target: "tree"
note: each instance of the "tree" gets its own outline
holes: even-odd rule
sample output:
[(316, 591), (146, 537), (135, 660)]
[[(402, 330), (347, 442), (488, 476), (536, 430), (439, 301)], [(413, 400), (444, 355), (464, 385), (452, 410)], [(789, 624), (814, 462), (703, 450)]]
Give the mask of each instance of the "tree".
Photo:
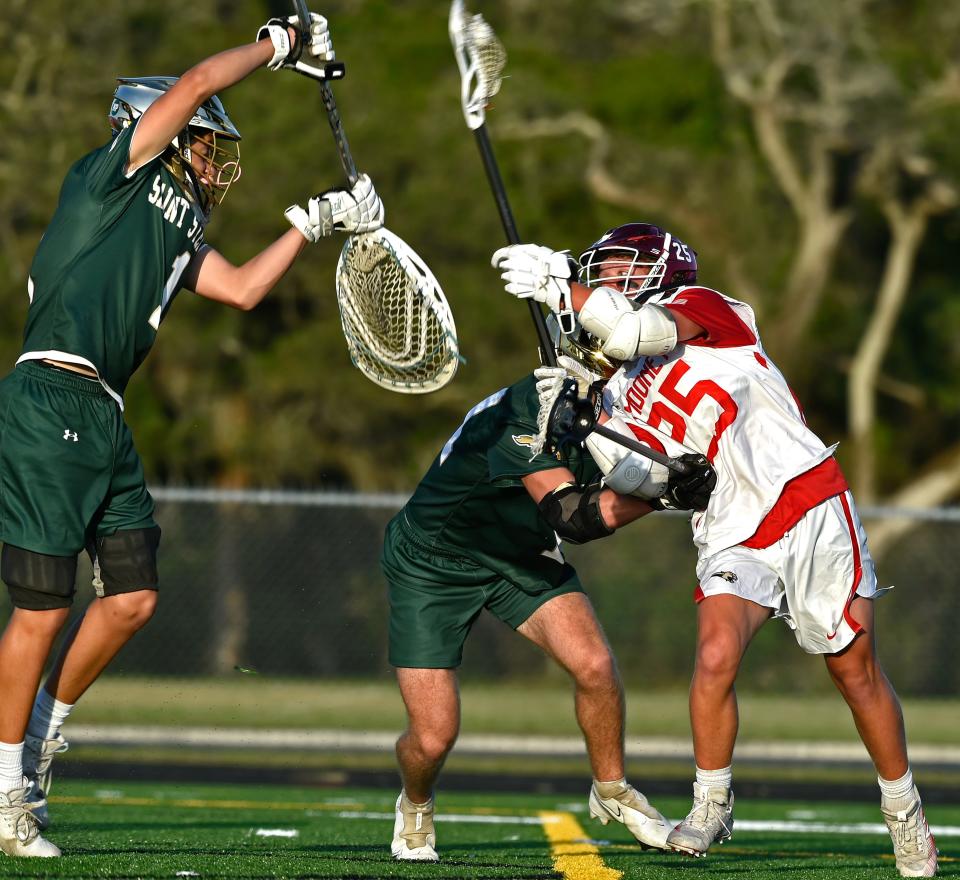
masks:
[[(913, 27), (927, 36), (924, 70), (909, 69), (902, 61), (902, 37), (885, 16), (884, 5), (870, 0), (816, 0), (800, 5), (782, 0), (717, 0), (684, 4), (637, 0), (608, 15), (630, 18), (640, 31), (668, 22), (672, 38), (681, 41), (690, 55), (697, 55), (690, 38), (701, 10), (708, 12), (710, 52), (729, 98), (744, 107), (755, 151), (793, 218), (791, 226), (778, 221), (777, 233), (793, 236), (782, 283), (773, 296), (761, 294), (771, 279), (753, 277), (738, 255), (764, 241), (762, 233), (750, 228), (751, 242), (743, 241), (718, 195), (723, 189), (698, 172), (695, 152), (674, 162), (691, 180), (682, 199), (650, 172), (650, 150), (613, 124), (603, 122), (584, 108), (557, 115), (509, 119), (498, 131), (511, 139), (580, 138), (588, 143), (583, 173), (586, 186), (594, 198), (629, 209), (637, 216), (665, 216), (695, 242), (708, 241), (725, 256), (724, 271), (740, 296), (773, 314), (764, 336), (789, 375), (811, 354), (810, 332), (827, 296), (849, 284), (837, 274), (837, 255), (856, 245), (857, 224), (875, 208), (888, 226), (889, 239), (875, 291), (861, 290), (863, 320), (853, 326), (861, 336), (847, 364), (851, 480), (862, 502), (874, 502), (880, 494), (877, 395), (896, 384), (881, 372), (909, 289), (917, 282), (916, 257), (925, 240), (931, 220), (953, 209), (957, 202), (955, 170), (926, 145), (943, 141), (945, 127), (960, 135), (960, 127), (945, 120), (944, 108), (957, 106), (960, 78), (953, 51), (958, 29), (958, 14), (933, 7)], [(928, 504), (943, 503), (960, 489), (955, 455), (945, 455), (928, 462), (915, 461), (912, 468), (930, 473), (905, 496)], [(636, 185), (624, 171), (623, 154), (643, 153), (645, 174)], [(704, 211), (696, 192), (709, 191), (714, 207)]]

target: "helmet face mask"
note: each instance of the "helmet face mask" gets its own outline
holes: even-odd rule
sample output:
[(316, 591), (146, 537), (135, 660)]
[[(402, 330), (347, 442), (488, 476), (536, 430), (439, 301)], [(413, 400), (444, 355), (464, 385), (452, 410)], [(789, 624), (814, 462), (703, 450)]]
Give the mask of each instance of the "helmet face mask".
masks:
[(654, 294), (696, 281), (697, 273), (696, 253), (692, 248), (659, 227), (644, 223), (630, 223), (610, 230), (581, 254), (579, 260), (579, 281), (587, 287), (608, 286), (619, 290), (635, 301), (644, 301)]
[[(212, 96), (199, 107), (187, 126), (171, 143), (160, 159), (178, 182), (189, 199), (198, 205), (205, 217), (209, 217), (214, 206), (221, 203), (232, 183), (240, 178), (239, 146), (240, 134), (217, 96)], [(148, 107), (177, 81), (177, 77), (155, 76), (154, 77), (120, 78), (108, 116), (112, 129), (117, 133), (132, 124)]]
[[(607, 287), (617, 290), (639, 305), (656, 294), (697, 281), (696, 251), (658, 226), (644, 223), (630, 223), (610, 230), (581, 254), (578, 261), (578, 277), (581, 284), (590, 288)], [(575, 358), (590, 370), (609, 379), (622, 364), (602, 353), (602, 342), (590, 334), (577, 321), (571, 333), (562, 336), (557, 346), (558, 350)]]
[(655, 291), (660, 288), (666, 267), (664, 255), (615, 246), (609, 247), (600, 246), (590, 250), (585, 256), (585, 262), (580, 264), (580, 280), (585, 286), (593, 287), (599, 286), (612, 287), (633, 299), (648, 290)]
[(231, 185), (241, 177), (238, 141), (216, 136), (216, 132), (188, 127), (172, 144), (172, 148), (161, 160), (187, 192), (189, 197), (198, 203), (205, 216), (209, 216), (214, 206), (221, 203)]

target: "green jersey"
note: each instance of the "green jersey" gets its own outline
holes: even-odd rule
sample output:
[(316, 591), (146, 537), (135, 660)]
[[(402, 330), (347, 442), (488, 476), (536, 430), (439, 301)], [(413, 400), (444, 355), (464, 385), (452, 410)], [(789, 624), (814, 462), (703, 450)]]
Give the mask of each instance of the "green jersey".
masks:
[(532, 374), (476, 404), (442, 449), (405, 507), (406, 520), (431, 547), (465, 556), (500, 572), (510, 560), (528, 566), (540, 559), (551, 569), (560, 561), (557, 537), (522, 483), (523, 476), (552, 468), (569, 467), (580, 484), (592, 480), (599, 472), (591, 457), (579, 447), (570, 445), (557, 455), (539, 454), (531, 458), (531, 448), (537, 433), (538, 396)]
[(39, 245), (30, 270), (30, 302), (20, 361), (47, 358), (85, 365), (95, 369), (103, 385), (120, 406), (127, 383), (152, 346), (160, 323), (180, 287), (180, 276), (203, 245), (204, 218), (157, 156), (128, 176), (125, 171), (135, 125), (130, 126), (105, 145), (83, 157), (67, 173), (56, 212)]

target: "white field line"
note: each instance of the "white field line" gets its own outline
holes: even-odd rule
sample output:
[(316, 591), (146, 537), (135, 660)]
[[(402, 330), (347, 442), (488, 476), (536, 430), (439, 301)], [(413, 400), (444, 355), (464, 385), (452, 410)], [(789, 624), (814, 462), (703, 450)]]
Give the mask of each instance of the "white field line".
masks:
[[(443, 814), (437, 813), (435, 817), (436, 821), (479, 824), (530, 825), (542, 826), (546, 822), (555, 822), (557, 819), (544, 819), (538, 816), (484, 815), (456, 814), (447, 813)], [(335, 814), (338, 818), (353, 819), (390, 820), (395, 820), (395, 813), (389, 813), (358, 811), (343, 811)]]
[[(804, 822), (792, 820), (741, 820), (737, 819), (734, 828), (735, 832), (782, 832), (804, 834), (816, 834), (861, 835), (865, 834), (888, 835), (886, 825), (879, 823), (848, 823)], [(447, 822), (516, 825), (544, 825), (558, 822), (557, 814), (547, 814), (537, 817), (502, 815), (438, 814), (434, 817), (437, 822)], [(343, 811), (336, 813), (336, 817), (349, 819), (391, 820), (395, 818), (395, 813), (356, 811)], [(960, 826), (931, 825), (930, 828), (935, 837), (960, 837)]]
[[(334, 730), (309, 730), (108, 725), (71, 725), (65, 732), (70, 742), (79, 745), (157, 746), (268, 749), (393, 752), (397, 732)], [(738, 744), (736, 751), (737, 760), (768, 760), (792, 763), (813, 761), (869, 763), (867, 753), (859, 742), (754, 741)], [(459, 754), (521, 754), (580, 757), (585, 754), (584, 742), (578, 737), (468, 735), (458, 739), (456, 747)], [(692, 748), (689, 738), (635, 737), (626, 741), (627, 757), (638, 759), (692, 759)], [(911, 744), (911, 764), (960, 765), (960, 746)]]
[[(733, 831), (808, 833), (812, 834), (833, 833), (847, 835), (875, 834), (884, 836), (889, 833), (885, 825), (880, 823), (848, 823), (842, 824), (822, 822), (804, 822), (784, 820), (742, 820), (736, 819)], [(930, 829), (935, 837), (960, 837), (960, 826), (931, 825)]]

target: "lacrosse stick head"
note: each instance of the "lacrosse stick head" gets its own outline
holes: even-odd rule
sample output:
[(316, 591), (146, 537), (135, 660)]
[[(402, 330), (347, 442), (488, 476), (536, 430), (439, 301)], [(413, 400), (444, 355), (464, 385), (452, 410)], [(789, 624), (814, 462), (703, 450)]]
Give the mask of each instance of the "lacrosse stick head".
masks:
[(369, 379), (387, 389), (403, 393), (427, 393), (441, 388), (453, 378), (460, 359), (455, 325), (451, 311), (438, 282), (419, 256), (399, 237), (382, 228), (371, 232), (350, 236), (342, 249), (336, 272), (336, 288), (342, 326), (352, 361)]
[(479, 14), (471, 15), (465, 8), (462, 0), (453, 0), (449, 17), (449, 30), (461, 76), (461, 100), (465, 119), (469, 128), (474, 131), (484, 124), (486, 107), (492, 97), (498, 92), (506, 59), (506, 52), (489, 24)]

